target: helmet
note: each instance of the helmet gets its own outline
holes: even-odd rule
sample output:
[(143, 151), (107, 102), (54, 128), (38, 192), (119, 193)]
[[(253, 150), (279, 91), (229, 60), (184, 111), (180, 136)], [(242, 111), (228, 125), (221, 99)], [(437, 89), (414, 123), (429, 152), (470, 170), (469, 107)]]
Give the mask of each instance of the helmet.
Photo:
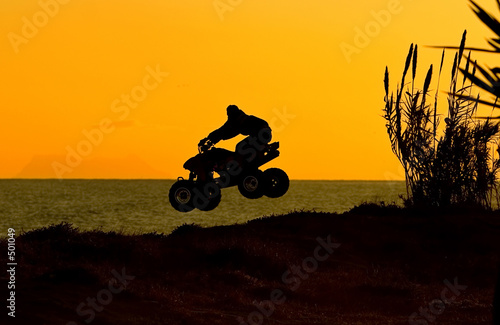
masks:
[(241, 110), (235, 105), (229, 105), (227, 108), (227, 113), (228, 117), (236, 116), (237, 114), (241, 112)]

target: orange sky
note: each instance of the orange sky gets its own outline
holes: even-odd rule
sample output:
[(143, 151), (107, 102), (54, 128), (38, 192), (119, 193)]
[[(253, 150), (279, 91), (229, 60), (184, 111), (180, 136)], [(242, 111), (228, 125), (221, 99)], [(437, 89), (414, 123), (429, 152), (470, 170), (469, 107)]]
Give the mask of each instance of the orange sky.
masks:
[[(491, 36), (463, 0), (402, 0), (304, 1), (194, 0), (173, 1), (169, 0), (19, 0), (2, 2), (0, 33), (1, 104), (0, 151), (2, 158), (0, 178), (25, 177), (104, 177), (100, 166), (123, 159), (123, 169), (118, 177), (133, 178), (150, 177), (154, 170), (165, 177), (188, 176), (181, 164), (197, 152), (197, 142), (226, 121), (225, 106), (235, 103), (247, 113), (266, 119), (274, 129), (274, 139), (281, 142), (281, 157), (269, 164), (285, 169), (292, 179), (404, 179), (397, 161), (392, 153), (381, 116), (383, 105), (383, 71), (388, 64), (393, 81), (398, 81), (410, 43), (419, 43), (420, 66), (419, 75), (422, 80), (430, 63), (439, 64), (440, 51), (426, 48), (422, 45), (458, 45), (464, 28), (468, 30), (468, 45), (485, 46), (485, 38)], [(85, 153), (85, 158), (66, 161), (66, 155), (71, 149)], [(481, 0), (480, 4), (496, 13), (495, 0)], [(453, 53), (449, 53), (443, 76), (448, 79)], [(362, 39), (358, 34), (367, 28), (370, 35)], [(237, 139), (222, 145), (232, 150)], [(352, 50), (346, 56), (341, 48)], [(29, 174), (24, 168), (30, 163)]]

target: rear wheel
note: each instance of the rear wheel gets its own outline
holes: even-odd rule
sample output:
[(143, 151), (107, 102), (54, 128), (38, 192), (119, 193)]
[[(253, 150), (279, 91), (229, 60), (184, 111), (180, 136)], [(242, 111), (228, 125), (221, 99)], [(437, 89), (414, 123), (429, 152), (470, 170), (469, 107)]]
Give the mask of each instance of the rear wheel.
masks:
[(264, 176), (266, 184), (267, 185), (264, 194), (271, 198), (277, 198), (282, 196), (288, 191), (289, 185), (289, 179), (287, 174), (282, 170), (278, 168), (271, 168), (264, 171)]
[(265, 185), (265, 181), (263, 176), (263, 172), (259, 170), (255, 170), (255, 171), (245, 174), (240, 180), (238, 184), (238, 188), (240, 193), (245, 197), (251, 199), (256, 199), (262, 197), (264, 194)]
[(173, 208), (181, 212), (188, 212), (193, 210), (194, 206), (193, 202), (194, 196), (193, 190), (195, 186), (194, 182), (186, 180), (180, 180), (175, 182), (170, 189), (169, 194), (169, 200)]

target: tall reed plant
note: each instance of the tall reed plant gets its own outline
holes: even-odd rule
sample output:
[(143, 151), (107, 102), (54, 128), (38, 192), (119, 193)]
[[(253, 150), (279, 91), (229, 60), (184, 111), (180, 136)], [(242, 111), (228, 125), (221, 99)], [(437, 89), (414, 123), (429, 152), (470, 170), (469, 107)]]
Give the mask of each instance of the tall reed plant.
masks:
[[(395, 93), (389, 91), (389, 74), (387, 66), (384, 81), (385, 95), (384, 117), (392, 149), (404, 168), (407, 188), (406, 206), (442, 206), (459, 205), (491, 207), (497, 180), (497, 173), (500, 163), (492, 153), (492, 149), (499, 150), (495, 142), (500, 130), (498, 123), (493, 123), (491, 119), (480, 120), (476, 118), (479, 98), (473, 96), (473, 78), (478, 64), (471, 64), (470, 51), (464, 68), (460, 68), (464, 54), (466, 34), (464, 31), (460, 47), (455, 55), (451, 73), (451, 80), (447, 101), (448, 105), (444, 128), (439, 128), (442, 117), (438, 112), (438, 96), (439, 82), (443, 66), (445, 51), (443, 50), (438, 76), (438, 88), (433, 99), (430, 92), (433, 69), (432, 64), (427, 72), (422, 89), (415, 87), (415, 79), (417, 72), (418, 46), (411, 45), (406, 59), (401, 81)], [(469, 72), (459, 79), (460, 70)], [(406, 77), (411, 72), (411, 81), (406, 84)]]

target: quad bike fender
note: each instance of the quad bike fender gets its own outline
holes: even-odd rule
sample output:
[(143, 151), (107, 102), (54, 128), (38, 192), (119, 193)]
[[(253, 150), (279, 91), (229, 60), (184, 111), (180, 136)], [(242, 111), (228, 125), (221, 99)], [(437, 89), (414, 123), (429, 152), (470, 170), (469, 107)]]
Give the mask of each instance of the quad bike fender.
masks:
[(194, 171), (202, 167), (200, 156), (199, 154), (189, 159), (184, 163), (183, 168), (184, 168), (190, 171)]

